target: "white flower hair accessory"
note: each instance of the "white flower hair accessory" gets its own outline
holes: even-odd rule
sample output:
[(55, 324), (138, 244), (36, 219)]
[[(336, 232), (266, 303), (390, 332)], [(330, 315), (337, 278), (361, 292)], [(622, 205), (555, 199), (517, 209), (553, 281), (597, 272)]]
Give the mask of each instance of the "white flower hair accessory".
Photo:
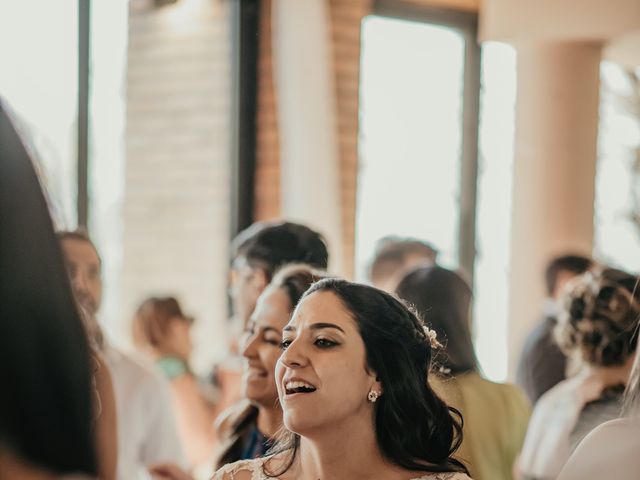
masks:
[(424, 333), (427, 340), (429, 341), (431, 348), (442, 348), (442, 344), (438, 341), (436, 332), (425, 325), (423, 328)]

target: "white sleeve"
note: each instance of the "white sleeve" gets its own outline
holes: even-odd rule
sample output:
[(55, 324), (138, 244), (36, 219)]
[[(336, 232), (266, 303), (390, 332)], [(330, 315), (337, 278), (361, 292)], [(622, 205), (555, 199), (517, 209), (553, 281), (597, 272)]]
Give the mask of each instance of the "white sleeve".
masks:
[(146, 465), (161, 462), (170, 462), (178, 465), (185, 469), (189, 466), (178, 436), (176, 422), (170, 397), (169, 386), (165, 379), (151, 374), (145, 393), (145, 417), (144, 421), (145, 435), (140, 454), (140, 461)]

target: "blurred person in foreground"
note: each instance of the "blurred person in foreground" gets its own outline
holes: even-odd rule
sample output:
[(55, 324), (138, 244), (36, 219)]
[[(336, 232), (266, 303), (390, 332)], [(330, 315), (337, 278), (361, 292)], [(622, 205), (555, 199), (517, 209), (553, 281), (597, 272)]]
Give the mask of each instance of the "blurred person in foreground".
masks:
[(638, 307), (640, 292), (636, 287), (636, 277), (618, 270), (597, 268), (574, 279), (567, 287), (562, 303), (562, 307), (554, 333), (557, 341), (564, 353), (577, 362), (581, 372), (559, 383), (540, 398), (534, 410), (518, 465), (523, 479), (555, 479), (579, 442), (592, 430), (599, 425), (620, 415), (623, 391), (628, 381), (636, 345), (634, 338), (640, 314)]
[(568, 282), (575, 277), (584, 273), (591, 267), (592, 262), (589, 258), (579, 255), (571, 254), (554, 258), (549, 262), (545, 270), (545, 281), (547, 297), (543, 305), (540, 319), (535, 327), (527, 336), (518, 365), (516, 380), (518, 385), (524, 390), (532, 404), (536, 403), (543, 394), (555, 385), (566, 378), (567, 370), (567, 358), (557, 344), (553, 336), (553, 331), (556, 326), (559, 308), (558, 302)]
[(102, 422), (98, 409), (97, 383), (99, 389), (103, 378), (92, 373), (95, 366), (85, 330), (74, 301), (45, 200), (29, 157), (0, 100), (0, 383), (2, 390), (0, 397), (0, 477), (4, 480), (63, 480), (97, 478), (112, 478), (96, 446), (96, 432)]
[(516, 459), (524, 439), (531, 407), (519, 388), (513, 385), (494, 383), (482, 377), (472, 342), (470, 313), (472, 293), (470, 287), (464, 279), (454, 272), (441, 267), (419, 267), (405, 276), (397, 287), (397, 295), (414, 306), (424, 318), (425, 322), (437, 335), (444, 348), (443, 354), (434, 360), (439, 367), (431, 378), (433, 387), (447, 403), (460, 410), (464, 418), (463, 439), (458, 458), (468, 462), (471, 475), (475, 480), (511, 480)]
[[(276, 274), (270, 283), (260, 296), (253, 314), (246, 328), (241, 345), (241, 350), (245, 361), (242, 387), (243, 399), (223, 413), (217, 423), (220, 443), (214, 464), (216, 470), (229, 463), (263, 456), (273, 444), (277, 433), (282, 427), (282, 410), (279, 402), (275, 378), (275, 365), (281, 353), (282, 329), (289, 321), (296, 305), (306, 290), (315, 282), (325, 277), (324, 273), (302, 264), (284, 266)], [(158, 465), (152, 471), (158, 479), (185, 480), (192, 478), (172, 465)]]
[(371, 285), (389, 292), (394, 292), (399, 281), (410, 271), (419, 266), (431, 266), (436, 264), (438, 252), (433, 246), (426, 242), (414, 238), (394, 236), (387, 236), (378, 240), (373, 258), (369, 267), (368, 277)]
[[(625, 394), (621, 418), (608, 421), (594, 429), (579, 445), (561, 472), (557, 480), (582, 480), (592, 478), (612, 478), (616, 480), (637, 480), (640, 470), (640, 350), (636, 347), (634, 362)], [(636, 297), (629, 297), (629, 302), (635, 304), (634, 308), (640, 312), (640, 306)], [(638, 281), (634, 289), (638, 290)], [(638, 326), (636, 326), (636, 338)]]
[(158, 374), (128, 354), (113, 346), (105, 339), (96, 318), (100, 306), (102, 290), (101, 261), (96, 248), (84, 231), (58, 232), (58, 238), (63, 252), (74, 294), (79, 304), (88, 313), (87, 318), (91, 321), (89, 328), (92, 339), (105, 357), (113, 378), (118, 419), (118, 480), (134, 480), (140, 478), (148, 478), (146, 467), (154, 462), (171, 461), (186, 466), (186, 461), (178, 438), (168, 385)]
[(133, 337), (136, 348), (153, 362), (169, 381), (175, 410), (179, 434), (191, 464), (198, 467), (204, 464), (208, 467), (211, 460), (211, 455), (217, 440), (213, 424), (215, 419), (220, 412), (217, 403), (207, 390), (205, 383), (199, 380), (190, 367), (189, 362), (193, 348), (191, 336), (192, 317), (186, 315), (175, 297), (151, 297), (142, 302), (136, 312), (133, 322)]

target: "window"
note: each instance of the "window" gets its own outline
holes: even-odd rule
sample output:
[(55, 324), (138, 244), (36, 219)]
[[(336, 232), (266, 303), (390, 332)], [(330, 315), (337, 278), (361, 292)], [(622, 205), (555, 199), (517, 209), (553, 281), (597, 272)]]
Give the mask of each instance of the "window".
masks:
[(421, 22), (375, 16), (364, 18), (362, 28), (361, 93), (360, 116), (360, 162), (358, 183), (356, 253), (357, 270), (363, 272), (373, 253), (376, 241), (389, 233), (425, 239), (438, 247), (443, 263), (454, 267), (458, 265), (458, 233), (462, 123), (462, 98), (465, 42), (463, 35), (454, 29)]
[(479, 154), (477, 229), (477, 251), (474, 284), (474, 327), (476, 351), (485, 375), (495, 381), (503, 381), (507, 378), (509, 274), (511, 227), (511, 211), (516, 91), (516, 50), (511, 46), (490, 41), (482, 46), (482, 69), (481, 82), (482, 86)]
[(3, 1), (0, 18), (0, 62), (2, 66), (0, 77), (0, 94), (14, 111), (34, 150), (38, 168), (47, 191), (54, 220), (59, 227), (69, 228), (76, 226), (76, 142), (78, 30), (77, 0), (63, 0), (54, 2), (38, 0), (25, 0), (17, 2)]
[[(482, 72), (474, 71), (480, 64), (475, 42), (475, 17), (449, 17), (441, 11), (416, 10), (397, 12), (391, 8), (364, 19), (362, 29), (360, 122), (360, 165), (358, 183), (356, 242), (356, 266), (359, 276), (363, 278), (378, 239), (389, 234), (418, 237), (432, 243), (440, 250), (439, 263), (446, 267), (474, 272), (474, 335), (478, 357), (485, 374), (493, 380), (505, 380), (507, 373), (507, 323), (511, 188), (516, 80), (516, 58), (514, 48), (491, 42), (482, 47)], [(465, 123), (465, 97), (469, 103), (480, 96), (480, 129), (470, 106)], [(476, 138), (478, 151), (470, 149)]]

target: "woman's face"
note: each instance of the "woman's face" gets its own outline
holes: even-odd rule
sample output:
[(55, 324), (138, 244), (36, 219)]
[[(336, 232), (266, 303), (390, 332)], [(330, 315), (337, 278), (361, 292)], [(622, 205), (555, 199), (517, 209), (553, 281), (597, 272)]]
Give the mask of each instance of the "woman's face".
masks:
[(319, 291), (308, 296), (299, 305), (283, 333), (283, 351), (276, 368), (276, 375), (279, 398), (282, 406), (284, 423), (289, 430), (302, 435), (308, 434), (315, 430), (327, 428), (352, 428), (359, 423), (369, 425), (373, 423), (373, 406), (366, 398), (370, 390), (382, 391), (380, 384), (376, 381), (375, 374), (367, 368), (365, 346), (356, 324), (338, 297), (333, 292)]
[(191, 336), (191, 321), (188, 319), (179, 317), (175, 317), (170, 320), (169, 327), (169, 331), (166, 337), (167, 346), (170, 352), (176, 354), (187, 361), (190, 357), (193, 347)]
[(291, 307), (289, 297), (280, 289), (267, 288), (259, 298), (253, 314), (249, 322), (241, 345), (242, 353), (246, 360), (243, 378), (243, 393), (245, 397), (259, 405), (273, 407), (278, 399), (274, 373), (276, 364), (281, 352), (282, 330), (289, 320), (291, 315)]

